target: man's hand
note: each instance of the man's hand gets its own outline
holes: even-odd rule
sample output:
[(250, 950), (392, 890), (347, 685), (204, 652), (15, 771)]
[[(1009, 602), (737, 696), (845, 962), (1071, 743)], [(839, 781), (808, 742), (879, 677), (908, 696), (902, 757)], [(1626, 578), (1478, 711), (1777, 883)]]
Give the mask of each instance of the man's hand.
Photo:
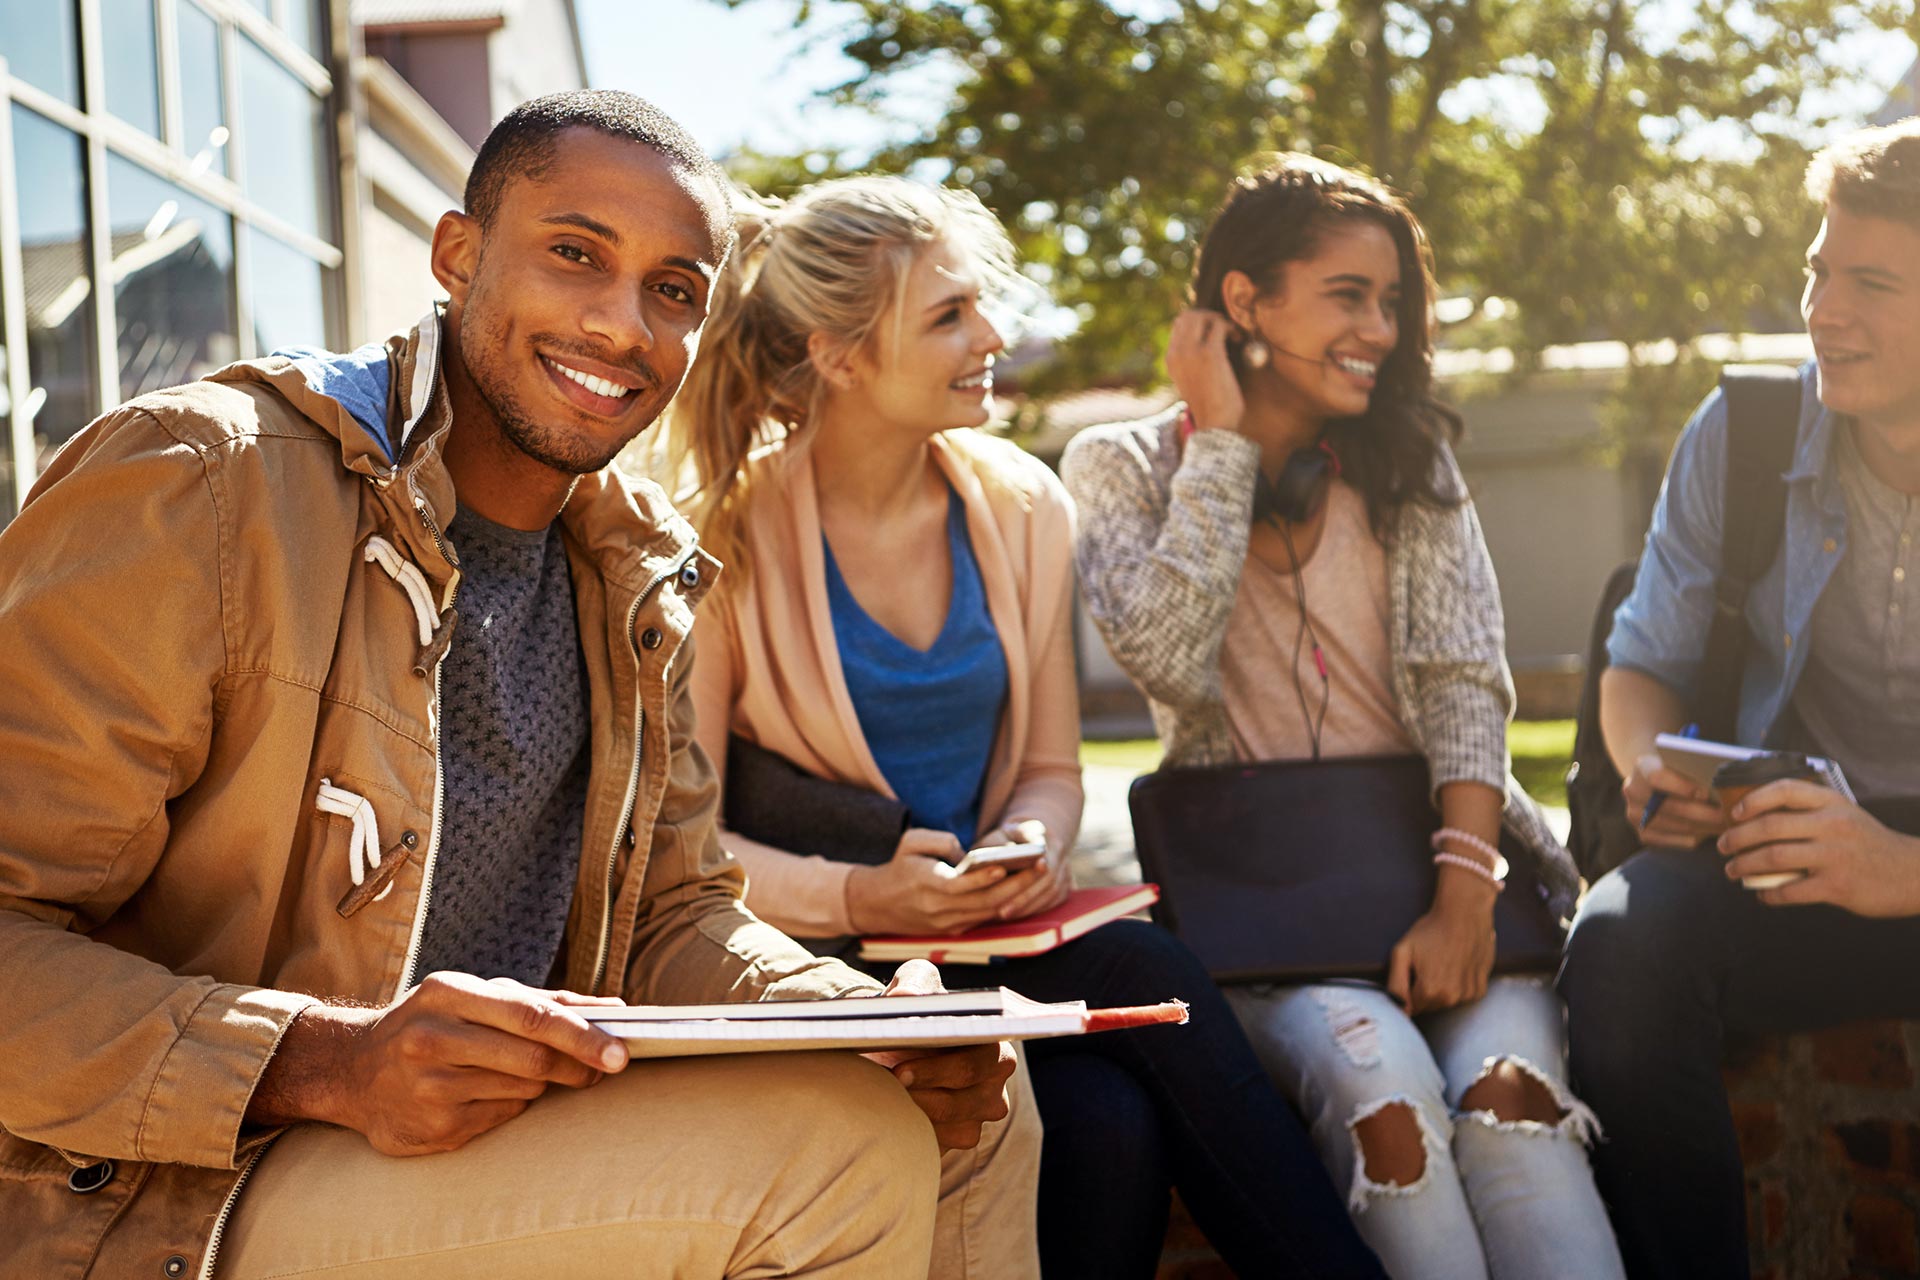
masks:
[(956, 934), (996, 918), (1002, 907), (1022, 894), (1031, 881), (1011, 877), (1004, 867), (982, 867), (956, 877), (952, 866), (963, 854), (958, 841), (950, 832), (913, 828), (904, 832), (891, 859), (881, 865), (856, 867), (847, 880), (846, 897), (849, 920), (857, 934)]
[[(1666, 767), (1658, 753), (1648, 753), (1638, 758), (1622, 789), (1628, 819), (1647, 846), (1689, 849), (1727, 829), (1724, 815), (1707, 790), (1685, 775)], [(1656, 791), (1665, 794), (1652, 821), (1643, 826), (1641, 820)]]
[(486, 981), (460, 973), (435, 973), (385, 1009), (315, 1006), (296, 1017), (269, 1063), (247, 1111), (248, 1121), (263, 1125), (318, 1120), (357, 1130), (383, 1155), (406, 1156), (453, 1150), (520, 1113), (551, 1084), (585, 1088), (627, 1064), (625, 1044), (590, 1025), (573, 1007), (620, 1004), (618, 999), (539, 990), (505, 979)]
[(1779, 887), (1756, 891), (1762, 902), (1776, 906), (1826, 902), (1865, 917), (1920, 916), (1920, 839), (1895, 833), (1833, 790), (1804, 780), (1786, 780), (1759, 787), (1734, 808), (1735, 823), (1719, 838), (1719, 849), (1727, 859), (1725, 871), (1733, 879), (1773, 872), (1804, 871), (1805, 877)]
[[(932, 1124), (941, 1152), (977, 1146), (982, 1124), (1002, 1120), (1010, 1113), (1005, 1088), (1015, 1069), (1014, 1051), (1008, 1041), (952, 1049), (883, 1051), (862, 1055), (890, 1069)], [(910, 960), (901, 965), (882, 994), (935, 994), (945, 991), (937, 969), (925, 960)]]
[(1486, 992), (1495, 956), (1495, 936), (1492, 920), (1496, 888), (1468, 871), (1445, 866), (1439, 868), (1433, 906), (1413, 924), (1391, 951), (1387, 992), (1410, 1014), (1446, 1009), (1482, 998)]

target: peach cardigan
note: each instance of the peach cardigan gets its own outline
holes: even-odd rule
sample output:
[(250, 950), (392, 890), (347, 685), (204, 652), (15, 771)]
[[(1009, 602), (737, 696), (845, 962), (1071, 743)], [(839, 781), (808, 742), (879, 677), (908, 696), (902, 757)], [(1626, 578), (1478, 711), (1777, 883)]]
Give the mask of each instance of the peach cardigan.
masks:
[[(828, 604), (822, 534), (810, 447), (804, 437), (756, 455), (740, 544), (747, 571), (723, 574), (699, 622), (699, 657), (692, 674), (697, 740), (723, 774), (728, 734), (738, 734), (823, 777), (892, 795), (865, 741), (842, 670)], [(929, 442), (935, 461), (961, 499), (988, 606), (1005, 651), (1009, 689), (982, 793), (981, 831), (1015, 820), (1038, 819), (1048, 828), (1051, 858), (1064, 858), (1078, 829), (1083, 797), (1078, 759), (1080, 727), (1071, 625), (1073, 520), (1071, 502), (1053, 472), (1010, 443), (975, 433), (961, 442), (944, 433)], [(749, 872), (748, 905), (758, 916), (795, 937), (830, 937), (852, 933), (844, 893), (853, 864), (793, 854), (721, 829), (721, 840)]]

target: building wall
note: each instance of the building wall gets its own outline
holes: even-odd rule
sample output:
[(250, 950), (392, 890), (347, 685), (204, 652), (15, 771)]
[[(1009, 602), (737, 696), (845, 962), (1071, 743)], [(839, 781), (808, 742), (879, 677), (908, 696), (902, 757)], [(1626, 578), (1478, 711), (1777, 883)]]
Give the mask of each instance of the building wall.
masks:
[(1599, 408), (1612, 379), (1608, 377), (1546, 375), (1529, 385), (1460, 404), (1468, 428), (1457, 451), (1500, 582), (1510, 662), (1518, 669), (1552, 666), (1584, 653), (1596, 598), (1613, 568), (1638, 552), (1648, 510), (1634, 477), (1598, 453)]
[(368, 38), (368, 54), (386, 60), (469, 146), (478, 148), (497, 116), (490, 58), (497, 32), (474, 30), (447, 32), (415, 31), (393, 36), (375, 35)]
[(490, 50), (493, 120), (528, 98), (586, 87), (585, 73), (573, 35), (576, 30), (572, 4), (565, 0), (522, 0), (509, 23), (491, 35)]

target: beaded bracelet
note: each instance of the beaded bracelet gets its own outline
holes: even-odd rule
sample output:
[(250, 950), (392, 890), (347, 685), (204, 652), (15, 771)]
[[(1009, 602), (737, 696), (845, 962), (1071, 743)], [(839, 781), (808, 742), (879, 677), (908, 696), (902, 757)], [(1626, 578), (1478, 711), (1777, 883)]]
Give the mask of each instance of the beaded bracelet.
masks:
[(1503, 892), (1506, 886), (1504, 881), (1475, 859), (1447, 851), (1442, 851), (1434, 854), (1433, 861), (1436, 865), (1453, 865), (1468, 871), (1492, 885), (1497, 892)]
[(1484, 860), (1478, 864), (1480, 869), (1496, 882), (1504, 882), (1508, 872), (1508, 862), (1495, 845), (1472, 833), (1458, 828), (1444, 827), (1434, 833), (1429, 844), (1437, 852), (1444, 851), (1449, 840), (1464, 845), (1468, 851), (1483, 856)]

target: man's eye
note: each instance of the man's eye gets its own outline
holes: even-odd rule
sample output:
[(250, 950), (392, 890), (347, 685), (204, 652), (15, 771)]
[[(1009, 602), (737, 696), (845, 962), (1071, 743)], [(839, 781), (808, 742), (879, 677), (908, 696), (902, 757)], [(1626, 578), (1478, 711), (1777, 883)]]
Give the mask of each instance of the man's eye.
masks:
[(681, 285), (673, 283), (663, 283), (655, 287), (657, 291), (677, 302), (691, 305), (696, 301), (692, 291)]
[(590, 255), (578, 245), (562, 244), (554, 247), (554, 252), (568, 261), (587, 263), (591, 261)]

